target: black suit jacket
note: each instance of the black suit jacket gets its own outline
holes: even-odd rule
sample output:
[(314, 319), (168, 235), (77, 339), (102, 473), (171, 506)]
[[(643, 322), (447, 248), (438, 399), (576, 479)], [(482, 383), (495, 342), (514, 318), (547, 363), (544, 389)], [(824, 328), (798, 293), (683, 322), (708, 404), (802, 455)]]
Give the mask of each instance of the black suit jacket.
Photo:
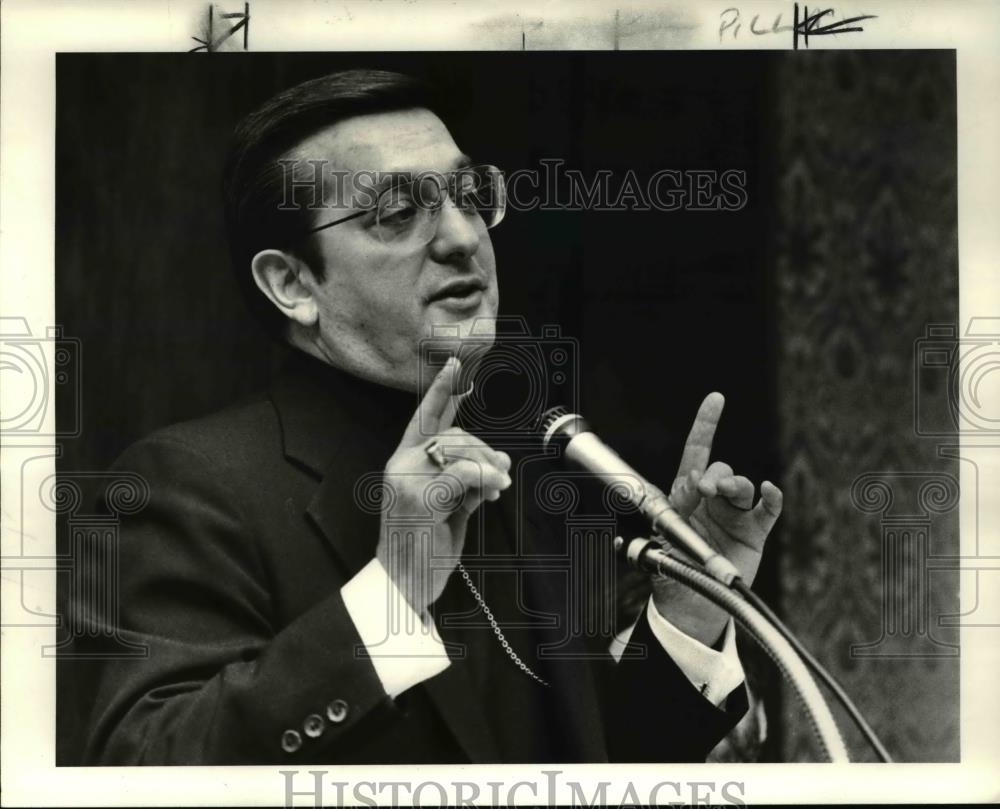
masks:
[[(534, 657), (522, 634), (521, 656), (552, 680), (544, 691), (516, 669), (478, 615), (478, 635), (466, 630), (467, 654), (454, 657), (450, 668), (392, 700), (384, 691), (340, 595), (340, 587), (373, 557), (379, 526), (377, 509), (358, 507), (357, 481), (383, 469), (417, 400), (359, 381), (303, 356), (295, 358), (268, 393), (213, 416), (161, 430), (131, 447), (115, 466), (144, 476), (152, 492), (147, 508), (124, 519), (120, 527), (118, 636), (149, 650), (146, 656), (101, 663), (85, 758), (91, 764), (176, 764), (562, 761), (699, 761), (746, 711), (745, 691), (734, 692), (723, 711), (705, 701), (659, 645), (642, 617), (630, 642), (646, 654), (617, 664), (581, 639), (572, 658), (547, 662)], [(566, 577), (542, 572), (524, 577), (530, 584), (496, 611), (509, 619), (525, 604), (549, 619), (531, 630), (539, 644), (565, 633), (565, 599), (554, 582)], [(553, 540), (544, 522), (505, 499), (490, 508), (486, 521), (527, 539), (517, 552), (527, 556)], [(463, 584), (453, 575), (446, 591), (462, 610)], [(282, 741), (293, 730), (302, 745), (289, 753)]]

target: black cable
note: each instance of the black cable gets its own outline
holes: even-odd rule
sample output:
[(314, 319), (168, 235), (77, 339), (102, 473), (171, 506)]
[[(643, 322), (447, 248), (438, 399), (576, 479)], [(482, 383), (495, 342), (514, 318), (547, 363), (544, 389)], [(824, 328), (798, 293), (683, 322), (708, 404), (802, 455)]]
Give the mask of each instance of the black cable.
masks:
[(847, 712), (855, 724), (883, 762), (892, 764), (893, 760), (889, 753), (839, 682), (813, 656), (784, 624), (767, 604), (740, 579), (736, 577), (730, 587), (740, 594), (754, 607), (768, 619), (820, 680), (827, 686)]

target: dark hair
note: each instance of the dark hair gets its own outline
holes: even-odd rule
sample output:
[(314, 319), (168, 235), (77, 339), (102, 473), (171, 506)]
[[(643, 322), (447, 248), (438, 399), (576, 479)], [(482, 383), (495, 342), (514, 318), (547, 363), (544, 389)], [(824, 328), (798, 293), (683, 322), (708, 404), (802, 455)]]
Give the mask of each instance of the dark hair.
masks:
[(251, 309), (271, 333), (282, 334), (287, 321), (255, 286), (250, 268), (253, 255), (264, 249), (282, 249), (303, 260), (320, 280), (324, 275), (313, 237), (303, 237), (311, 225), (312, 211), (306, 206), (282, 210), (283, 176), (279, 160), (310, 136), (342, 120), (366, 114), (416, 108), (439, 109), (428, 85), (415, 78), (390, 71), (358, 69), (337, 72), (299, 84), (280, 93), (242, 120), (234, 131), (224, 171), (223, 185), (226, 225), (232, 263), (238, 285)]

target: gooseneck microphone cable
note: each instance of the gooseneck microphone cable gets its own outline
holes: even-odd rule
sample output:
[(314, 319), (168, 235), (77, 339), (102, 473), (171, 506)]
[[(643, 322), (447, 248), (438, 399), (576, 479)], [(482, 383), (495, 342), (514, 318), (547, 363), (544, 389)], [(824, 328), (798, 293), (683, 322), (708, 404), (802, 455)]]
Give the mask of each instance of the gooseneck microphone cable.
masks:
[[(659, 489), (648, 482), (597, 437), (583, 418), (560, 407), (554, 407), (544, 412), (539, 423), (543, 447), (560, 446), (565, 457), (591, 472), (613, 490), (623, 502), (631, 505), (648, 519), (655, 535), (669, 536), (672, 544), (704, 566), (704, 572), (721, 585), (732, 590), (768, 621), (815, 675), (827, 686), (883, 762), (892, 763), (892, 758), (842, 686), (802, 644), (760, 597), (745, 584), (732, 564), (714, 549), (670, 507), (668, 498)], [(651, 553), (657, 544), (649, 539), (643, 546), (641, 553), (629, 554), (630, 561), (657, 572), (667, 573), (662, 556), (670, 559), (669, 571), (678, 570), (674, 562), (700, 573), (700, 568), (657, 549), (657, 553)], [(729, 602), (720, 605), (732, 613)]]
[(766, 617), (826, 687), (831, 691), (883, 763), (893, 763), (892, 757), (870, 725), (836, 678), (815, 658), (760, 597), (748, 587), (742, 579), (736, 578), (731, 587)]
[(804, 707), (823, 753), (833, 763), (849, 762), (847, 751), (832, 714), (802, 659), (769, 620), (731, 588), (723, 584), (700, 568), (679, 559), (660, 548), (655, 540), (635, 539), (626, 544), (620, 537), (615, 540), (616, 547), (633, 564), (660, 575), (678, 580), (726, 610), (766, 652), (792, 687)]
[[(838, 680), (817, 660), (759, 595), (752, 591), (741, 578), (736, 577), (731, 584), (731, 588), (738, 593), (770, 622), (802, 659), (808, 667), (830, 691), (836, 698), (883, 763), (893, 763), (892, 757)], [(699, 571), (699, 567), (672, 555), (674, 562)]]

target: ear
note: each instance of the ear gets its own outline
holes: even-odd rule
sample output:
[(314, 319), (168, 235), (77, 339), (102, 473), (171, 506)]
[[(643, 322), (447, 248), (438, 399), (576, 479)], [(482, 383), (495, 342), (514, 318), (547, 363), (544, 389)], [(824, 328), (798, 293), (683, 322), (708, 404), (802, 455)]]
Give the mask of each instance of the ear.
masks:
[(253, 278), (260, 291), (277, 307), (280, 312), (291, 320), (305, 327), (314, 326), (317, 320), (317, 306), (309, 285), (303, 282), (302, 275), (308, 273), (308, 279), (312, 280), (312, 274), (305, 262), (283, 251), (272, 249), (267, 249), (256, 254), (251, 263)]

